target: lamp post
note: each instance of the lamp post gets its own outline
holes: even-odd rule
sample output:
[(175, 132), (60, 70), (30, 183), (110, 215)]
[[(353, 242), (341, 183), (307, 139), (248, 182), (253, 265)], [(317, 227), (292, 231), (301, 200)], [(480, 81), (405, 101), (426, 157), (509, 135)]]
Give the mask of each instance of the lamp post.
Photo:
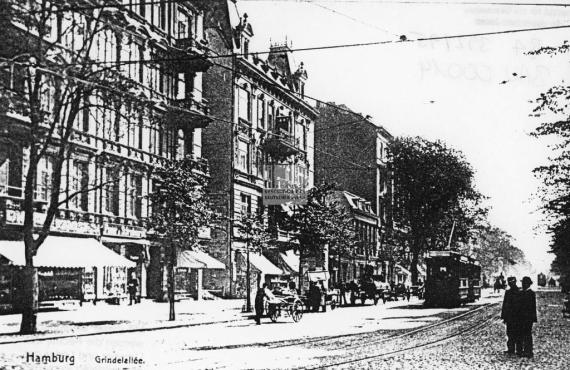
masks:
[(246, 312), (251, 312), (251, 292), (250, 271), (250, 258), (249, 237), (246, 241)]

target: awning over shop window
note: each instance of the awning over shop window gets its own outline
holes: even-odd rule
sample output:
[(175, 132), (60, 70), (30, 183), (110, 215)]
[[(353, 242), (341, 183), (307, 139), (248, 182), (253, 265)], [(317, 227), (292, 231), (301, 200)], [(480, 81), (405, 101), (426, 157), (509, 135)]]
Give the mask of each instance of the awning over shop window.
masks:
[(177, 261), (177, 267), (183, 267), (199, 269), (224, 269), (227, 267), (223, 263), (217, 260), (206, 253), (202, 251), (198, 250), (186, 250), (179, 253)]
[(397, 265), (396, 263), (395, 268), (399, 270), (404, 274), (407, 275), (409, 275), (411, 276), (411, 272), (405, 268), (398, 264)]
[[(34, 266), (39, 267), (84, 268), (109, 266), (124, 267), (136, 267), (135, 263), (123, 257), (106, 247), (94, 238), (80, 238), (49, 236), (39, 248), (37, 254), (34, 258)], [(25, 266), (24, 241), (0, 241), (0, 255), (10, 260), (13, 265)]]
[[(250, 263), (263, 273), (267, 275), (282, 275), (283, 271), (271, 263), (267, 258), (262, 255), (257, 254), (253, 253), (250, 253)], [(243, 256), (246, 258), (248, 257)]]
[(288, 250), (284, 253), (280, 253), (280, 257), (283, 262), (284, 266), (284, 271), (290, 273), (298, 273), (299, 271), (299, 256), (292, 250)]
[(194, 250), (190, 252), (192, 252), (194, 258), (201, 262), (205, 265), (207, 269), (226, 269), (226, 265), (223, 263), (212, 257), (208, 254), (202, 251), (198, 250)]
[(202, 269), (206, 267), (205, 264), (195, 258), (192, 252), (194, 251), (185, 250), (178, 253), (177, 262), (177, 266), (175, 267), (181, 267), (198, 269)]

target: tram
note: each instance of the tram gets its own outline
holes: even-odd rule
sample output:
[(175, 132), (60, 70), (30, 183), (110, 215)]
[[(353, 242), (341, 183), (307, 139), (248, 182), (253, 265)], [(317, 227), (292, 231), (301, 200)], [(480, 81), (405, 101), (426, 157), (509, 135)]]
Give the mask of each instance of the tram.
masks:
[(425, 286), (425, 296), (424, 306), (429, 307), (441, 306), (444, 307), (455, 307), (468, 302), (473, 302), (480, 298), (481, 294), (480, 280), (481, 268), (478, 262), (472, 258), (464, 256), (455, 251), (431, 251), (426, 259), (427, 271)]

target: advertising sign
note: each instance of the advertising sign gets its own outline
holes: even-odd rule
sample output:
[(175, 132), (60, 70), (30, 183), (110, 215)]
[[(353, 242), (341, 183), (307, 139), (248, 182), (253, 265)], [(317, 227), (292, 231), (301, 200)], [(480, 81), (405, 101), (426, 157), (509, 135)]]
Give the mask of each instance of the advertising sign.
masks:
[(288, 203), (298, 205), (303, 205), (307, 203), (307, 194), (305, 190), (296, 188), (267, 188), (263, 190), (263, 205), (279, 205)]

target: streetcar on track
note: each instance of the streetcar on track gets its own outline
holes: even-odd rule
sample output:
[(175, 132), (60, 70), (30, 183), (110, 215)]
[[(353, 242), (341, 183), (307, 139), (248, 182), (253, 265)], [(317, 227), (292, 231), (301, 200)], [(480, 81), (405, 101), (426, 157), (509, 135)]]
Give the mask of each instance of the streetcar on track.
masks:
[(457, 252), (451, 251), (431, 251), (426, 259), (427, 273), (425, 285), (424, 304), (427, 307), (455, 307), (469, 302), (473, 302), (480, 298), (481, 294), (480, 281), (481, 268), (478, 262), (472, 258), (464, 256)]

